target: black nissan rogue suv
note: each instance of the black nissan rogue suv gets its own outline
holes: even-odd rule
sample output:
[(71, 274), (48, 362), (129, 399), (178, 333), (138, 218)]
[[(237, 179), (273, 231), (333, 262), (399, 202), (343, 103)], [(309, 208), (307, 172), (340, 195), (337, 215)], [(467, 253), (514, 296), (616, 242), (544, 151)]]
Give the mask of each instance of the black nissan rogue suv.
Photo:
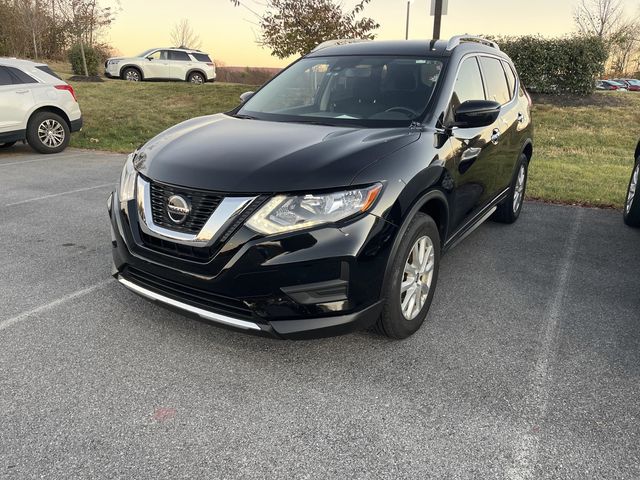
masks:
[(477, 37), (455, 37), (448, 41), (327, 42), (291, 65), (259, 90), (241, 95), (242, 104), (231, 112), (191, 119), (166, 130), (127, 157), (118, 188), (109, 199), (115, 277), (130, 290), (170, 308), (222, 325), (279, 338), (303, 338), (325, 336), (371, 327), (392, 338), (405, 338), (418, 330), (427, 315), (435, 291), (441, 255), (488, 218), (512, 224), (521, 212), (532, 150), (531, 103), (510, 59), (493, 43)]

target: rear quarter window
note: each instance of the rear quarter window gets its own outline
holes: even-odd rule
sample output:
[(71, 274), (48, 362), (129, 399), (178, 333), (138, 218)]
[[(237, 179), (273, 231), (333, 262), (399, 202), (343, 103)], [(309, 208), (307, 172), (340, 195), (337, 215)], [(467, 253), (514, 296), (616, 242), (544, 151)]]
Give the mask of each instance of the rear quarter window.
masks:
[(191, 54), (198, 62), (211, 63), (212, 63), (210, 56), (206, 54), (200, 53), (191, 53)]
[(35, 68), (43, 72), (56, 78), (61, 80), (61, 76), (60, 78), (49, 66), (38, 66)]
[(9, 73), (13, 79), (13, 84), (23, 84), (38, 83), (35, 79), (27, 74), (21, 70), (17, 68), (10, 67), (6, 67)]

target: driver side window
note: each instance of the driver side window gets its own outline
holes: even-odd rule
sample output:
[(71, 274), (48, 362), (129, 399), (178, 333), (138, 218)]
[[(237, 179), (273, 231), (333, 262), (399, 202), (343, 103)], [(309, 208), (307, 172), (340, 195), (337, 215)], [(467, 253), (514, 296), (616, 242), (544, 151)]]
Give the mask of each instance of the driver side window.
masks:
[(165, 51), (157, 51), (147, 56), (147, 58), (149, 58), (155, 60), (166, 60), (167, 58), (167, 52)]
[(461, 63), (455, 83), (453, 93), (446, 117), (446, 124), (451, 125), (454, 121), (454, 116), (457, 109), (462, 103), (471, 100), (486, 100), (485, 95), (483, 82), (479, 67), (478, 61), (476, 57), (472, 57), (466, 59)]

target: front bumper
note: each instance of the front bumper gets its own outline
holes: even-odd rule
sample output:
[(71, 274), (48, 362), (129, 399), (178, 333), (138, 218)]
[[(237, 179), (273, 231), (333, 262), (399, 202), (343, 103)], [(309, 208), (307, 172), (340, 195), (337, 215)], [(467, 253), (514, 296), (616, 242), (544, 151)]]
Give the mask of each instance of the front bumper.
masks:
[(367, 215), (341, 228), (333, 227), (275, 237), (259, 237), (245, 227), (241, 227), (220, 248), (210, 261), (200, 263), (155, 251), (145, 244), (135, 217), (121, 211), (114, 192), (109, 200), (114, 264), (113, 275), (126, 287), (140, 295), (180, 313), (222, 326), (256, 334), (292, 339), (313, 338), (338, 335), (365, 328), (375, 323), (382, 310), (381, 291), (389, 251), (397, 228), (373, 215)]

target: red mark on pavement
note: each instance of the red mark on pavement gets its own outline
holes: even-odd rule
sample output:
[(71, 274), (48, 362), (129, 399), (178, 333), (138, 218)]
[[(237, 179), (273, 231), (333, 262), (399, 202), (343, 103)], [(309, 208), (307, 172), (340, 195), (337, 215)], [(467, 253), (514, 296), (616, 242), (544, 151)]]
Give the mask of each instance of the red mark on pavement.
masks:
[(160, 407), (155, 409), (153, 416), (153, 419), (159, 422), (164, 422), (171, 419), (176, 415), (177, 411), (175, 408), (165, 407)]

